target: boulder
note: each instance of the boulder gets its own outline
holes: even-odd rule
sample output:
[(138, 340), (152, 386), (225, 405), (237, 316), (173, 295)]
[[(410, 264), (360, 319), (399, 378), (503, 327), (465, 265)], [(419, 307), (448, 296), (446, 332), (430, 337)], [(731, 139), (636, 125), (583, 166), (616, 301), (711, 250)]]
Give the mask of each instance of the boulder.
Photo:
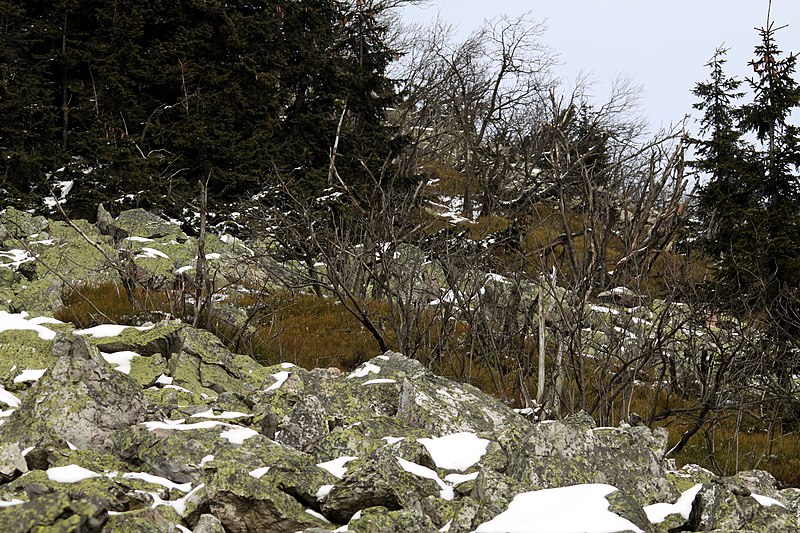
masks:
[(641, 506), (659, 502), (674, 500), (679, 494), (667, 480), (660, 461), (666, 444), (666, 430), (651, 431), (644, 426), (612, 428), (592, 428), (585, 415), (581, 415), (577, 423), (569, 417), (563, 421), (548, 421), (539, 423), (534, 426), (511, 457), (507, 475), (533, 488), (551, 488), (577, 484), (594, 483), (609, 484), (633, 496)]
[(348, 530), (357, 533), (404, 533), (408, 532), (433, 533), (439, 531), (426, 515), (417, 513), (412, 510), (403, 509), (397, 510), (391, 510), (381, 506), (376, 506), (361, 511), (360, 516), (349, 523)]
[(188, 238), (179, 226), (143, 209), (132, 209), (120, 213), (112, 223), (106, 216), (100, 226), (108, 234), (114, 234), (117, 238), (136, 237), (150, 239), (164, 239), (185, 242)]
[(731, 531), (744, 530), (756, 532), (795, 531), (798, 526), (795, 515), (780, 502), (755, 495), (746, 488), (730, 480), (717, 480), (704, 484), (694, 500), (692, 509), (685, 531), (710, 531), (714, 530)]
[(80, 337), (71, 338), (59, 333), (54, 342), (52, 352), (57, 359), (52, 368), (28, 392), (23, 403), (0, 429), (0, 442), (18, 442), (26, 447), (41, 444), (48, 439), (60, 440), (76, 447), (100, 452), (111, 451), (113, 431), (143, 421), (146, 410), (146, 401), (140, 387), (127, 376), (112, 369), (100, 355), (99, 351)]
[(90, 500), (78, 499), (72, 499), (63, 491), (50, 494), (46, 494), (33, 498), (27, 502), (5, 508), (0, 514), (0, 527), (4, 531), (10, 533), (26, 533), (32, 531), (79, 531), (83, 533), (93, 533), (102, 531), (108, 519), (108, 514), (106, 509)]
[(356, 458), (347, 464), (347, 469), (341, 480), (336, 482), (322, 501), (322, 513), (333, 522), (346, 524), (358, 511), (372, 507), (379, 506), (390, 510), (415, 509), (420, 515), (423, 507), (422, 501), (429, 496), (442, 496), (442, 485), (430, 478), (438, 476), (431, 470), (396, 456), (389, 450), (381, 448), (367, 457)]

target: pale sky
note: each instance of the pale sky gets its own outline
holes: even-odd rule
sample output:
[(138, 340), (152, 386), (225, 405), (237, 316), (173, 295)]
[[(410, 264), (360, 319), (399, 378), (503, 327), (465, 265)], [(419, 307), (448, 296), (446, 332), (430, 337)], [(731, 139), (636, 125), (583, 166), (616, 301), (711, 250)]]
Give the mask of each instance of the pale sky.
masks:
[[(628, 77), (634, 84), (642, 87), (641, 108), (652, 129), (679, 121), (690, 112), (696, 99), (691, 93), (694, 84), (707, 78), (708, 70), (705, 66), (717, 47), (723, 44), (730, 49), (726, 72), (741, 79), (753, 73), (747, 64), (760, 37), (754, 28), (765, 26), (768, 0), (434, 0), (430, 0), (427, 6), (405, 8), (404, 19), (408, 21), (433, 20), (439, 12), (444, 20), (457, 26), (464, 37), (486, 20), (504, 13), (514, 17), (529, 11), (536, 20), (546, 19), (548, 29), (541, 40), (559, 54), (560, 65), (555, 73), (563, 79), (565, 88), (571, 88), (581, 73), (589, 75), (596, 83), (595, 97), (601, 101), (607, 95), (611, 80), (619, 76)], [(800, 53), (800, 0), (772, 0), (772, 18), (776, 26), (790, 26), (777, 33), (777, 43), (784, 52)]]

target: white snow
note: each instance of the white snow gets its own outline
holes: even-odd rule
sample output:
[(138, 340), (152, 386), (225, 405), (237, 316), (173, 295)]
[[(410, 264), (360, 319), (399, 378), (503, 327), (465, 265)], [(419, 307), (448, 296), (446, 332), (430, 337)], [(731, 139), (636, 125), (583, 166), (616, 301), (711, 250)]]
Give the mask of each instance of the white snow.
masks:
[(378, 379), (373, 379), (363, 382), (362, 385), (384, 384), (387, 384), (396, 383), (396, 380), (392, 379), (385, 378), (382, 378)]
[(44, 324), (63, 324), (63, 322), (57, 319), (51, 317), (43, 316), (38, 317), (33, 317), (28, 320), (30, 323), (39, 325)]
[(107, 353), (101, 352), (101, 356), (118, 371), (125, 374), (130, 374), (132, 361), (134, 357), (138, 357), (141, 356), (137, 353), (129, 351), (119, 351), (121, 352)]
[(199, 466), (203, 466), (207, 463), (213, 460), (215, 456), (210, 454), (205, 456), (201, 459)]
[(208, 260), (215, 260), (220, 259), (221, 255), (220, 253), (208, 253), (210, 254), (206, 254), (205, 257)]
[(280, 364), (281, 368), (288, 369), (295, 367), (296, 365), (292, 363), (286, 362), (284, 362)]
[(168, 255), (161, 251), (153, 248), (147, 247), (142, 247), (142, 253), (138, 254), (134, 259), (143, 258), (162, 258), (169, 259)]
[(606, 306), (598, 305), (590, 305), (590, 309), (593, 311), (603, 313), (611, 314), (612, 316), (616, 316), (620, 314), (620, 311), (610, 308)]
[(269, 386), (265, 391), (268, 392), (280, 388), (290, 376), (290, 372), (286, 371), (282, 371), (272, 375), (272, 377), (276, 379), (276, 382)]
[(184, 516), (186, 509), (186, 503), (192, 495), (205, 487), (205, 483), (201, 483), (180, 499), (173, 501), (166, 501), (162, 499), (156, 494), (152, 493), (148, 493), (153, 498), (154, 502), (150, 508), (155, 508), (162, 505), (167, 505), (173, 507), (180, 516)]
[(391, 445), (401, 441), (405, 440), (405, 437), (397, 437), (387, 436), (382, 438), (382, 440), (386, 441), (388, 445)]
[(388, 361), (390, 360), (390, 357), (385, 355), (380, 355), (376, 357), (378, 359)]
[(0, 385), (0, 402), (4, 403), (10, 407), (19, 407), (21, 402), (19, 398), (10, 392), (6, 390)]
[(442, 469), (463, 471), (475, 465), (486, 453), (489, 440), (478, 438), (474, 433), (462, 432), (436, 438), (423, 438), (418, 440), (427, 450), (437, 467)]
[(602, 484), (584, 484), (529, 492), (518, 494), (509, 505), (507, 510), (489, 521), (478, 526), (475, 533), (610, 533), (628, 530), (638, 532), (642, 531), (633, 523), (608, 510), (610, 505), (605, 496), (617, 490), (614, 486)]
[(22, 500), (17, 499), (13, 499), (9, 501), (0, 501), (0, 508), (3, 508), (21, 504), (26, 502)]
[(347, 463), (359, 458), (354, 456), (344, 456), (337, 459), (317, 464), (318, 467), (326, 470), (339, 479), (343, 478), (347, 471)]
[(10, 330), (30, 330), (35, 331), (41, 340), (53, 340), (56, 334), (55, 332), (37, 323), (33, 320), (27, 320), (28, 313), (24, 312), (17, 314), (12, 314), (5, 311), (0, 311), (0, 332)]
[(163, 486), (169, 489), (176, 489), (185, 492), (189, 492), (192, 488), (191, 483), (178, 484), (166, 478), (147, 473), (137, 472), (133, 472), (129, 473), (124, 473), (121, 477), (128, 479), (136, 479)]
[(209, 410), (193, 414), (190, 418), (204, 418), (225, 420), (226, 419), (234, 419), (247, 417), (251, 417), (254, 415), (240, 412), (230, 412), (226, 411), (219, 414), (215, 414), (210, 408)]
[(775, 505), (785, 508), (785, 505), (779, 501), (770, 497), (769, 497), (754, 493), (751, 493), (751, 497), (755, 499), (760, 505), (767, 507)]
[(14, 378), (13, 383), (19, 383), (37, 381), (46, 373), (47, 369), (26, 369), (20, 374)]
[(66, 466), (49, 468), (46, 472), (47, 475), (50, 480), (60, 483), (75, 483), (83, 480), (101, 476), (100, 474), (76, 465), (72, 464)]
[(319, 519), (324, 522), (329, 524), (332, 523), (323, 516), (323, 515), (318, 512), (313, 510), (314, 509), (305, 509), (305, 512), (310, 515), (314, 517)]
[(181, 419), (176, 421), (171, 420), (144, 422), (140, 424), (144, 426), (151, 431), (160, 429), (185, 431), (199, 429), (207, 429), (219, 426), (227, 426), (229, 425), (222, 422), (210, 420), (191, 424), (184, 424), (185, 420)]
[(165, 385), (172, 385), (173, 383), (173, 377), (167, 376), (162, 373), (156, 380), (157, 385), (158, 384)]
[[(105, 337), (111, 337), (120, 335), (124, 330), (132, 326), (109, 324), (103, 324), (94, 327), (75, 331), (72, 333), (79, 335), (89, 335), (96, 338)], [(146, 331), (153, 328), (155, 326), (140, 326), (133, 328), (142, 331)]]
[(702, 487), (702, 484), (697, 484), (683, 492), (674, 504), (664, 503), (658, 503), (643, 507), (648, 518), (651, 523), (660, 523), (664, 521), (669, 514), (679, 514), (688, 519), (692, 508), (692, 504), (697, 494)]
[(234, 444), (241, 445), (247, 439), (259, 434), (258, 432), (252, 429), (243, 427), (235, 427), (221, 432), (220, 437), (225, 439)]
[(7, 410), (0, 410), (0, 418), (6, 418), (8, 417), (16, 411), (16, 409), (9, 409)]
[(440, 496), (441, 498), (447, 500), (452, 500), (454, 497), (454, 493), (452, 487), (448, 485), (440, 478), (436, 472), (424, 466), (397, 457), (398, 462), (403, 469), (412, 474), (417, 476), (435, 481), (441, 487)]
[(444, 480), (451, 485), (455, 486), (468, 481), (475, 480), (478, 476), (479, 472), (474, 472), (469, 474), (464, 474), (452, 473), (445, 476)]
[(257, 468), (249, 472), (249, 475), (254, 478), (259, 479), (270, 470), (270, 466), (267, 466), (263, 467)]
[(334, 485), (322, 485), (319, 489), (316, 494), (316, 497), (318, 501), (323, 499), (328, 496), (328, 495), (332, 489), (333, 489)]
[(366, 377), (369, 373), (379, 373), (381, 369), (379, 366), (367, 362), (363, 364), (350, 374), (346, 377), (349, 379)]
[[(26, 250), (12, 249), (13, 250), (0, 251), (0, 267), (3, 267), (15, 269), (23, 263), (34, 261), (35, 257), (31, 256)], [(4, 261), (10, 259), (9, 263)]]
[(154, 239), (144, 237), (136, 236), (129, 236), (131, 237), (127, 237), (123, 240), (128, 240), (136, 242), (154, 242)]
[(189, 265), (178, 268), (178, 269), (174, 270), (176, 275), (180, 275), (194, 268), (193, 266)]
[[(185, 392), (193, 395), (192, 391), (182, 387), (174, 385), (166, 385), (162, 388), (168, 389), (179, 390), (177, 391)], [(203, 396), (207, 399), (208, 397), (205, 395), (200, 395)]]

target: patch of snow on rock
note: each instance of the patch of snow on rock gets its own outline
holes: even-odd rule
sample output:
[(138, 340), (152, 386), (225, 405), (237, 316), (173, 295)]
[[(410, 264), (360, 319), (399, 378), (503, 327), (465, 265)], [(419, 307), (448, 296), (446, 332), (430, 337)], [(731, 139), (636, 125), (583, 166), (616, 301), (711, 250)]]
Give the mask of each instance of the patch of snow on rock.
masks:
[(13, 381), (14, 383), (33, 382), (37, 381), (39, 379), (46, 373), (47, 369), (25, 369), (22, 373), (15, 377)]
[(348, 379), (365, 377), (371, 373), (378, 374), (381, 369), (380, 367), (371, 363), (367, 362), (358, 367), (357, 369), (347, 376)]
[(436, 438), (423, 438), (418, 440), (427, 450), (437, 467), (442, 469), (463, 471), (475, 465), (486, 453), (489, 440), (478, 438), (475, 434), (468, 432), (462, 432)]
[(100, 474), (74, 464), (70, 465), (50, 468), (46, 472), (48, 479), (60, 483), (75, 483), (83, 480), (101, 476)]
[(692, 507), (692, 503), (702, 487), (702, 484), (697, 484), (683, 492), (674, 504), (664, 503), (658, 503), (643, 507), (648, 518), (651, 523), (661, 523), (671, 514), (679, 514), (688, 520)]
[(53, 340), (56, 334), (55, 332), (37, 323), (33, 320), (27, 320), (28, 313), (24, 312), (17, 314), (12, 314), (5, 311), (0, 311), (0, 332), (10, 330), (31, 330), (36, 332), (40, 339), (45, 340)]
[(277, 381), (264, 390), (267, 392), (280, 388), (290, 376), (290, 372), (286, 371), (282, 371), (272, 375), (273, 378)]
[(516, 495), (505, 511), (491, 520), (478, 526), (475, 533), (610, 533), (622, 531), (642, 532), (635, 524), (608, 510), (610, 505), (605, 496), (617, 490), (614, 486), (602, 484), (585, 484), (527, 492)]
[(441, 487), (440, 497), (445, 500), (452, 500), (454, 497), (454, 493), (452, 487), (448, 485), (440, 478), (436, 472), (424, 466), (403, 459), (398, 457), (397, 459), (401, 467), (408, 472), (417, 476), (435, 481)]
[(247, 439), (259, 434), (258, 432), (252, 429), (243, 427), (235, 427), (224, 431), (220, 435), (220, 437), (225, 439), (234, 444), (241, 445)]
[(101, 352), (101, 356), (118, 371), (125, 374), (130, 374), (132, 361), (134, 357), (139, 357), (139, 354), (131, 351), (119, 351), (121, 352), (107, 353)]
[(378, 379), (373, 379), (363, 382), (362, 385), (384, 384), (387, 384), (396, 383), (396, 380), (392, 379), (385, 378), (382, 378)]
[(4, 403), (10, 407), (15, 407), (13, 408), (19, 407), (21, 402), (19, 398), (10, 392), (9, 392), (0, 386), (0, 402)]
[[(91, 328), (76, 330), (72, 333), (79, 335), (89, 335), (95, 338), (119, 336), (125, 329), (133, 326), (118, 325), (114, 324), (102, 324)], [(155, 326), (140, 326), (133, 328), (142, 331), (146, 331), (153, 328)]]
[(329, 472), (334, 476), (342, 480), (347, 471), (347, 467), (346, 464), (358, 458), (354, 456), (344, 456), (337, 459), (317, 464), (317, 466)]
[(270, 470), (270, 466), (267, 466), (263, 467), (257, 468), (249, 472), (249, 475), (254, 478), (259, 479)]

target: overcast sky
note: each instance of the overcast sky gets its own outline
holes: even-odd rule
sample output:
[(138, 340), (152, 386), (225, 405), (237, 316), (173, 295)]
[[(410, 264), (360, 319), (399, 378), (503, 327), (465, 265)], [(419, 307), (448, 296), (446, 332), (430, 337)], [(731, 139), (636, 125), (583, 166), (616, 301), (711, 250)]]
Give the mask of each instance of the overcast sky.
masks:
[[(558, 53), (561, 65), (556, 72), (564, 81), (565, 87), (571, 87), (582, 72), (596, 81), (596, 97), (601, 100), (607, 93), (611, 80), (619, 76), (627, 77), (642, 88), (641, 108), (653, 129), (679, 121), (690, 112), (696, 99), (691, 93), (694, 83), (707, 79), (708, 71), (705, 66), (717, 47), (723, 44), (729, 48), (727, 73), (742, 78), (753, 73), (747, 64), (760, 37), (754, 28), (765, 26), (768, 0), (430, 0), (427, 6), (406, 8), (404, 17), (408, 22), (434, 19), (439, 12), (443, 19), (457, 26), (464, 37), (484, 21), (505, 13), (513, 17), (528, 12), (537, 20), (547, 20), (548, 29), (541, 39)], [(777, 26), (790, 25), (777, 33), (778, 46), (785, 52), (800, 53), (800, 0), (772, 0), (772, 19)]]

